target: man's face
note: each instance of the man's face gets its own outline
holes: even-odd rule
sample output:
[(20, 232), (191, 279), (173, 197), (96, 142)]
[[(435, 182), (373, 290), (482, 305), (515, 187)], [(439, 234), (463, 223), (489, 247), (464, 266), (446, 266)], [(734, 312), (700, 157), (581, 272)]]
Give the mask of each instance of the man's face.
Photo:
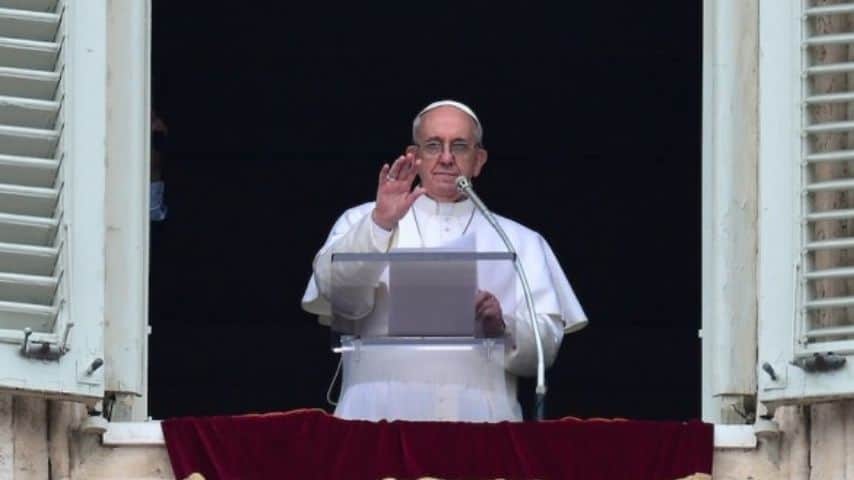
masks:
[(455, 201), (462, 196), (457, 190), (455, 182), (457, 177), (461, 175), (471, 178), (478, 176), (487, 158), (487, 152), (477, 146), (475, 135), (475, 125), (473, 119), (463, 112), (451, 106), (442, 106), (429, 111), (422, 116), (421, 123), (416, 134), (417, 145), (410, 146), (406, 151), (413, 153), (420, 161), (418, 173), (422, 185), (430, 197), (438, 201)]

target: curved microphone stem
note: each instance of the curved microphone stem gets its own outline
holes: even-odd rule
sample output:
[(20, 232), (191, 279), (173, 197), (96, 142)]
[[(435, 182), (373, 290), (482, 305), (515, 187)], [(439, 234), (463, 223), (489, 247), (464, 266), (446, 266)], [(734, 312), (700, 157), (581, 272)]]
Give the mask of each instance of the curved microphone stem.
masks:
[(531, 291), (524, 269), (514, 247), (506, 234), (491, 212), (474, 191), (470, 180), (464, 176), (459, 176), (456, 180), (457, 188), (471, 199), (474, 204), (500, 236), (508, 251), (514, 255), (514, 267), (521, 282), (526, 303), (529, 319), (533, 329), (536, 344), (537, 360), (537, 378), (535, 410), (536, 420), (540, 421), (544, 419), (546, 387), (545, 380), (545, 370), (543, 346)]

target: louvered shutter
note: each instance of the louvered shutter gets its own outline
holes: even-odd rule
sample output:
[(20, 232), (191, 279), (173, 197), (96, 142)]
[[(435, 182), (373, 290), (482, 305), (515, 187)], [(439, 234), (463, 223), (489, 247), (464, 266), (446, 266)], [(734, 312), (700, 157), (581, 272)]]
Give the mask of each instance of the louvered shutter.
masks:
[(0, 388), (76, 398), (100, 398), (103, 394), (104, 255), (104, 173), (106, 56), (105, 1), (19, 0), (0, 0)]
[(760, 9), (760, 236), (759, 301), (760, 335), (759, 366), (760, 400), (772, 403), (806, 402), (854, 396), (854, 216), (854, 2), (814, 0), (763, 0)]

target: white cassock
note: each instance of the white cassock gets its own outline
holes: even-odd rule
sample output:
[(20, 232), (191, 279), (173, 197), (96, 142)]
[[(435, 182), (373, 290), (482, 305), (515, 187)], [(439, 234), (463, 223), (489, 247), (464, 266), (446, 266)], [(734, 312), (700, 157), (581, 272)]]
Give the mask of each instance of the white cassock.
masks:
[[(478, 286), (495, 294), (499, 301), (508, 326), (506, 348), (502, 358), (497, 359), (477, 350), (426, 351), (398, 348), (391, 348), (357, 356), (352, 353), (343, 353), (342, 393), (334, 414), (342, 418), (372, 420), (440, 420), (482, 422), (515, 421), (523, 419), (516, 395), (516, 376), (530, 376), (536, 373), (537, 358), (534, 333), (527, 316), (521, 286), (508, 290), (514, 294), (501, 294), (501, 285), (491, 288)], [(302, 309), (318, 315), (321, 323), (328, 325), (332, 314), (329, 299), (331, 280), (331, 255), (337, 252), (386, 252), (393, 248), (427, 248), (440, 246), (465, 234), (474, 234), (477, 251), (498, 252), (507, 250), (499, 236), (469, 200), (452, 203), (438, 203), (423, 194), (399, 223), (396, 231), (388, 232), (377, 226), (370, 217), (375, 203), (367, 203), (347, 210), (336, 222), (329, 237), (314, 259), (314, 272), (302, 300)], [(547, 366), (554, 361), (564, 334), (581, 329), (587, 322), (586, 317), (565, 275), (547, 242), (537, 233), (511, 220), (497, 216), (514, 246), (527, 274), (534, 300)], [(388, 313), (387, 276), (386, 272), (366, 272), (377, 279), (376, 293), (367, 307), (368, 315), (359, 321), (381, 323), (380, 318)]]

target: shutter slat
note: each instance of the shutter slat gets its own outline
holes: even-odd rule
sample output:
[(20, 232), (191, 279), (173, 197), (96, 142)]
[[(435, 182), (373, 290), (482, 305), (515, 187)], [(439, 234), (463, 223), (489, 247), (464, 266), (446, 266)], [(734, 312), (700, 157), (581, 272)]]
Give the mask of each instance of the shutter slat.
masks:
[(837, 73), (844, 73), (854, 71), (854, 62), (845, 62), (841, 63), (835, 63), (809, 66), (805, 72), (809, 75), (821, 75)]
[(5, 273), (14, 273), (45, 276), (51, 276), (58, 257), (59, 248), (53, 247), (42, 247), (26, 245), (4, 243), (0, 243), (0, 272)]
[(56, 189), (0, 184), (0, 212), (21, 215), (49, 217), (53, 216), (59, 195), (59, 191)]
[(53, 185), (58, 171), (59, 163), (57, 160), (5, 155), (0, 154), (0, 179), (6, 179), (7, 182), (13, 182), (17, 185), (28, 186), (37, 186), (48, 187)]
[(40, 246), (50, 246), (55, 236), (58, 225), (58, 220), (54, 218), (37, 217), (33, 216), (15, 215), (0, 213), (0, 242)]
[(811, 183), (807, 184), (806, 190), (809, 192), (832, 191), (854, 189), (854, 178), (849, 178), (847, 179), (833, 180)]
[(51, 333), (57, 316), (58, 308), (54, 306), (48, 306), (14, 302), (0, 301), (0, 316), (2, 328), (21, 330), (25, 328), (30, 328), (35, 332)]
[(49, 306), (53, 303), (55, 291), (58, 284), (58, 279), (54, 277), (6, 273), (0, 273), (0, 301), (9, 301), (19, 303), (25, 303)]
[(59, 120), (62, 114), (61, 48), (60, 17), (57, 0), (0, 0), (0, 329), (21, 329), (29, 327), (38, 332), (52, 333), (57, 316), (60, 287), (59, 277), (62, 242), (59, 238), (60, 187), (62, 183), (58, 148), (62, 130)]
[[(812, 339), (820, 338), (835, 337), (854, 334), (854, 326), (847, 326), (843, 327), (831, 327), (808, 330), (805, 334), (806, 337)], [(854, 302), (853, 298), (851, 302)], [(852, 303), (848, 305), (854, 304)]]
[(60, 16), (56, 13), (36, 12), (27, 10), (0, 8), (0, 35), (9, 38), (18, 38), (41, 41), (52, 41), (55, 39), (59, 23)]
[(0, 94), (0, 124), (41, 129), (49, 129), (53, 127), (60, 107), (60, 103), (56, 101), (52, 101), (3, 96)]
[(30, 98), (46, 100), (54, 99), (60, 76), (58, 73), (24, 69), (4, 67), (0, 67), (0, 95), (25, 98)]
[(8, 155), (49, 158), (53, 158), (58, 140), (60, 135), (58, 131), (52, 130), (38, 129), (0, 125), (0, 153)]
[(821, 279), (841, 278), (854, 277), (854, 268), (850, 267), (844, 267), (840, 268), (836, 268), (811, 271), (804, 274), (805, 278), (812, 280)]
[(54, 42), (44, 42), (0, 37), (0, 66), (34, 70), (53, 71), (55, 66), (59, 50), (59, 44)]
[(848, 238), (843, 238), (827, 240), (817, 241), (807, 243), (805, 247), (807, 251), (828, 250), (850, 248), (854, 248), (854, 237), (850, 237)]
[[(825, 298), (818, 300), (812, 300), (805, 303), (805, 307), (810, 310), (826, 308), (837, 308), (850, 306), (854, 306), (854, 297), (836, 297), (832, 298)], [(850, 333), (854, 332), (854, 328), (852, 328)]]
[(807, 221), (812, 222), (832, 220), (841, 220), (854, 218), (854, 209), (841, 209), (837, 210), (809, 213), (806, 217)]
[(810, 125), (805, 128), (805, 132), (810, 134), (843, 132), (851, 130), (854, 130), (854, 121), (844, 121), (840, 122), (829, 122)]
[(806, 16), (815, 16), (848, 13), (854, 12), (854, 4), (836, 4), (838, 5), (833, 5), (817, 7), (807, 8), (804, 12)]
[(826, 94), (808, 96), (804, 101), (808, 104), (831, 103), (837, 103), (848, 102), (854, 100), (854, 92), (842, 92), (838, 93)]
[(835, 34), (819, 35), (810, 37), (805, 40), (804, 44), (809, 46), (828, 45), (852, 43), (854, 42), (854, 33), (841, 33), (839, 34)]
[(0, 0), (0, 8), (4, 8), (40, 12), (53, 12), (57, 10), (58, 0)]
[(807, 162), (814, 163), (834, 161), (839, 161), (854, 160), (854, 150), (841, 150), (837, 151), (807, 154), (805, 158)]

